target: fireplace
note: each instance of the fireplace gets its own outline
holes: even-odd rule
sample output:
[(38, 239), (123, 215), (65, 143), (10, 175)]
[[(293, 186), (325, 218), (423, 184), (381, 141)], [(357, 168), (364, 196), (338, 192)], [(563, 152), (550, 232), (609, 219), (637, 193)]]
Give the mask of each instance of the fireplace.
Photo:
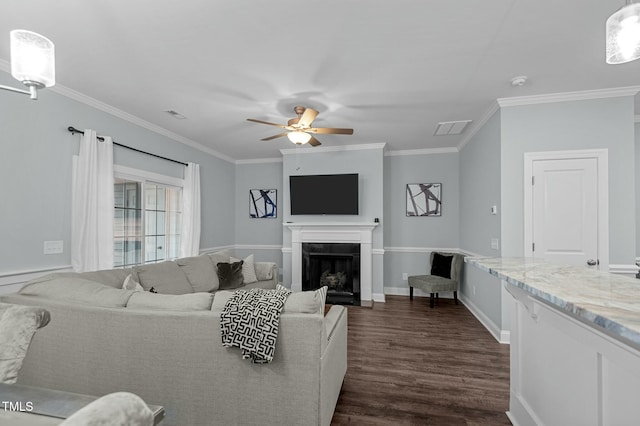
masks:
[(354, 243), (302, 243), (302, 290), (314, 290), (324, 286), (328, 286), (326, 301), (331, 304), (360, 305), (360, 244)]
[[(373, 230), (380, 223), (370, 222), (302, 222), (296, 223), (286, 222), (282, 225), (291, 231), (290, 237), (284, 236), (284, 242), (290, 239), (291, 245), (291, 290), (296, 291), (302, 291), (303, 262), (302, 257), (302, 245), (306, 243), (350, 243), (359, 244), (360, 248), (359, 253), (360, 257), (359, 276), (360, 306), (371, 306), (373, 299), (373, 269), (372, 248)], [(283, 248), (283, 253), (287, 251)]]

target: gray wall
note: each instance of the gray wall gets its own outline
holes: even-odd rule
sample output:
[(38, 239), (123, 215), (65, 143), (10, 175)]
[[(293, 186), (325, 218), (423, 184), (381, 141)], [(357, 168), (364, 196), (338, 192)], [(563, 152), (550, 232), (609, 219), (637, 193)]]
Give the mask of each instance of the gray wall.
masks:
[[(283, 207), (283, 221), (300, 222), (330, 222), (334, 221), (351, 222), (373, 222), (374, 218), (379, 218), (381, 224), (373, 230), (373, 250), (383, 248), (383, 234), (386, 221), (383, 210), (384, 200), (383, 145), (377, 145), (369, 149), (362, 149), (333, 151), (320, 148), (302, 147), (297, 150), (288, 150), (283, 159), (282, 197), (280, 202)], [(298, 215), (292, 216), (290, 212), (289, 189), (289, 175), (331, 174), (340, 173), (359, 173), (359, 215), (355, 216), (349, 215)], [(290, 251), (283, 254), (283, 267), (284, 271), (283, 282), (290, 283), (291, 261)], [(373, 293), (379, 294), (383, 293), (381, 275), (374, 276)], [(291, 234), (288, 229), (284, 227), (282, 240), (284, 247), (290, 249)], [(375, 271), (381, 271), (382, 267), (380, 258), (374, 254), (373, 265)]]
[[(408, 294), (407, 281), (402, 279), (402, 274), (414, 275), (425, 274), (429, 269), (429, 249), (455, 249), (459, 247), (459, 153), (440, 153), (438, 154), (406, 155), (389, 155), (384, 157), (384, 169), (385, 179), (384, 183), (385, 203), (384, 210), (385, 226), (384, 231), (385, 251), (384, 286), (388, 292), (399, 294)], [(406, 217), (406, 185), (410, 183), (442, 183), (442, 217)]]
[(524, 251), (523, 198), (523, 157), (526, 152), (607, 148), (609, 153), (609, 206), (610, 264), (635, 264), (635, 205), (634, 100), (632, 96), (623, 97), (560, 102), (532, 105), (503, 107), (501, 114), (501, 142), (502, 256), (522, 256)]
[[(494, 257), (501, 255), (501, 251), (492, 249), (490, 243), (492, 238), (497, 238), (501, 241), (500, 219), (503, 211), (500, 194), (501, 176), (500, 172), (501, 156), (501, 114), (498, 110), (463, 148), (460, 153), (460, 249), (478, 255)], [(494, 325), (496, 329), (504, 328), (502, 317), (501, 288), (500, 280), (483, 271), (465, 264), (461, 289), (462, 296), (484, 314)], [(498, 208), (498, 215), (492, 215), (490, 208), (495, 204)]]
[[(236, 252), (239, 256), (245, 256), (253, 253), (256, 261), (272, 261), (282, 265), (283, 205), (284, 198), (282, 188), (283, 181), (282, 174), (282, 162), (237, 164), (235, 175), (235, 191), (236, 195), (235, 210), (236, 214), (235, 225), (235, 244), (239, 246)], [(277, 189), (277, 217), (266, 219), (249, 218), (249, 193), (250, 189)]]
[[(0, 179), (4, 182), (0, 195), (2, 202), (0, 234), (5, 242), (0, 249), (0, 275), (6, 273), (69, 266), (70, 260), (71, 158), (78, 153), (79, 137), (66, 132), (67, 126), (72, 125), (79, 129), (90, 128), (111, 136), (120, 143), (186, 162), (191, 161), (201, 164), (202, 228), (201, 247), (213, 247), (234, 244), (235, 210), (227, 208), (235, 204), (235, 165), (223, 160), (71, 99), (49, 90), (43, 90), (38, 101), (32, 101), (27, 96), (4, 91), (0, 92), (0, 144), (3, 152), (0, 158)], [(114, 157), (115, 163), (180, 177), (181, 167), (116, 147)], [(43, 241), (63, 240), (65, 253), (57, 255), (43, 255)], [(8, 73), (0, 72), (0, 84), (14, 86), (18, 84)]]

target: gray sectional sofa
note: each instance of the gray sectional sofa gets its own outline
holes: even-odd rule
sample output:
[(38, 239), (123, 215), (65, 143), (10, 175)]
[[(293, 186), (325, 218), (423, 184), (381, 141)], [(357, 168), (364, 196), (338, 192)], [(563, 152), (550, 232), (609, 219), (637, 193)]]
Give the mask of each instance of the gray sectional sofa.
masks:
[[(319, 292), (292, 293), (287, 299), (281, 316), (274, 360), (268, 364), (253, 364), (241, 357), (239, 349), (222, 347), (219, 316), (232, 290), (220, 289), (215, 267), (218, 262), (228, 260), (228, 253), (220, 252), (125, 270), (51, 274), (28, 283), (17, 293), (0, 297), (3, 302), (46, 307), (52, 317), (49, 325), (36, 333), (18, 378), (18, 383), (94, 395), (123, 391), (134, 392), (150, 404), (163, 405), (167, 413), (163, 425), (330, 425), (347, 366), (347, 313), (343, 306), (333, 306), (326, 312)], [(278, 266), (268, 262), (257, 262), (253, 265), (257, 280), (239, 288), (275, 288), (278, 278)], [(159, 293), (121, 289), (126, 278), (136, 280), (146, 291), (153, 286)]]

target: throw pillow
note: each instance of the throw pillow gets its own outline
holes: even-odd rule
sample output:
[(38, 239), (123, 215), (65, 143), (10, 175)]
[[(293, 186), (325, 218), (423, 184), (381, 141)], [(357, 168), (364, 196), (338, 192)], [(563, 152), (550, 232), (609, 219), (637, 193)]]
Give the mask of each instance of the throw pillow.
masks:
[(431, 275), (434, 275), (450, 279), (451, 277), (451, 265), (453, 256), (449, 256), (443, 255), (439, 253), (434, 253), (431, 268)]
[[(253, 283), (259, 281), (256, 274), (254, 262), (254, 257), (252, 253), (243, 260), (242, 271), (243, 276), (244, 280), (244, 284), (248, 284)], [(230, 262), (238, 262), (242, 259), (237, 259), (231, 256)]]
[(220, 283), (219, 290), (239, 288), (243, 285), (243, 279), (242, 268), (243, 262), (241, 259), (239, 262), (235, 262), (231, 263), (221, 262), (217, 264), (217, 274)]
[(137, 292), (140, 291), (144, 291), (144, 288), (137, 282), (133, 279), (132, 274), (129, 274), (125, 279), (122, 286), (122, 289), (127, 290), (132, 290)]
[(316, 297), (319, 299), (321, 308), (320, 312), (324, 315), (325, 310), (326, 298), (328, 287), (324, 286), (319, 289), (316, 290)]

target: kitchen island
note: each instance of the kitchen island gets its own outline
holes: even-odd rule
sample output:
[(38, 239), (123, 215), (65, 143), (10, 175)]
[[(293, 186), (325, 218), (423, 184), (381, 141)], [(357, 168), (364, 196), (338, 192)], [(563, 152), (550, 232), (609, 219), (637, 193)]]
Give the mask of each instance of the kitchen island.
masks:
[(499, 278), (513, 298), (511, 313), (511, 383), (510, 408), (507, 414), (514, 425), (640, 425), (640, 280), (590, 269), (550, 263), (543, 260), (519, 258), (466, 258), (466, 262)]

